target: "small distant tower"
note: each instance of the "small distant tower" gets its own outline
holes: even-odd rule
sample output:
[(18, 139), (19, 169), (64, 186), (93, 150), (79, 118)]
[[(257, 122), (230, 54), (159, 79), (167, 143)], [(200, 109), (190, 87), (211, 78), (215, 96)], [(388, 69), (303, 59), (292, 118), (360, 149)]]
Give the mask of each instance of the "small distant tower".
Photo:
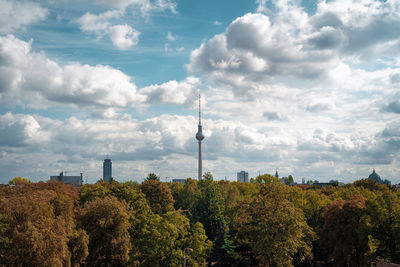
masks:
[(279, 178), (279, 176), (277, 168), (276, 169), (275, 177), (278, 178)]
[(198, 132), (197, 132), (195, 137), (198, 141), (199, 148), (198, 151), (198, 179), (199, 181), (202, 180), (202, 157), (201, 146), (201, 142), (204, 138), (204, 135), (202, 134), (201, 115), (201, 110), (200, 93), (199, 95), (199, 117)]
[(111, 159), (104, 159), (103, 166), (103, 181), (107, 182), (111, 181), (112, 173), (112, 164)]

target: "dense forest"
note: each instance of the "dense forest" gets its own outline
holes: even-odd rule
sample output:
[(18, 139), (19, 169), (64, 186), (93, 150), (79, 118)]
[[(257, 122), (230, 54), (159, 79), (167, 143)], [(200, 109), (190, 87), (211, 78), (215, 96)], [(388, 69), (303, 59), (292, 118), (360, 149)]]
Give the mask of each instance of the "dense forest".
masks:
[(371, 266), (378, 258), (393, 262), (400, 262), (400, 194), (395, 188), (365, 179), (343, 186), (333, 186), (325, 188), (315, 188), (309, 185), (289, 186), (283, 184), (273, 176), (264, 174), (247, 183), (223, 181), (213, 181), (211, 174), (207, 173), (202, 181), (187, 179), (185, 184), (160, 182), (157, 176), (152, 173), (143, 183), (129, 182), (121, 183), (114, 181), (107, 183), (88, 184), (78, 188), (55, 181), (32, 183), (25, 179), (17, 178), (11, 181), (9, 186), (0, 187), (0, 264), (11, 266), (181, 266), (184, 258), (187, 266), (310, 266), (317, 261), (332, 266)]

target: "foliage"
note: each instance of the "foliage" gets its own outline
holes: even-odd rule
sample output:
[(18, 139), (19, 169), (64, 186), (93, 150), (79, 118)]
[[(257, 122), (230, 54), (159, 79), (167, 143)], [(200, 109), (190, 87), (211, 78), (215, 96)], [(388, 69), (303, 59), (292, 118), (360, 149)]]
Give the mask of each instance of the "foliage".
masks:
[(225, 210), (224, 201), (221, 192), (220, 186), (215, 182), (210, 179), (204, 179), (197, 183), (199, 190), (195, 196), (195, 201), (191, 209), (191, 214), (194, 222), (201, 222), (203, 225), (207, 235), (210, 240), (214, 239), (220, 222), (224, 215)]
[(193, 248), (193, 252), (188, 257), (188, 263), (204, 264), (208, 256), (212, 242), (207, 241), (207, 238), (201, 224), (195, 224), (191, 226), (189, 220), (178, 211), (172, 211), (161, 215), (149, 213), (144, 217), (133, 222), (131, 230), (131, 239), (133, 247), (133, 252), (131, 258), (132, 264), (143, 266), (176, 266), (180, 265), (183, 254), (183, 250), (187, 247)]
[(203, 176), (204, 181), (205, 180), (212, 181), (213, 180), (213, 176), (210, 172), (206, 172)]
[(376, 243), (368, 232), (369, 223), (365, 208), (365, 199), (361, 196), (353, 196), (353, 199), (345, 200), (333, 201), (327, 208), (324, 215), (325, 219), (324, 224), (320, 230), (320, 243), (324, 245), (327, 249), (329, 258), (333, 260), (334, 266), (367, 266), (371, 259), (370, 257), (374, 251)]
[(13, 181), (14, 186), (0, 187), (0, 265), (13, 266), (76, 266), (80, 265), (93, 266), (179, 266), (182, 262), (183, 252), (187, 247), (194, 250), (186, 254), (188, 266), (204, 266), (208, 263), (217, 266), (309, 266), (313, 258), (334, 266), (367, 266), (377, 257), (393, 262), (400, 262), (400, 190), (365, 179), (343, 186), (334, 186), (323, 188), (314, 188), (309, 185), (285, 186), (273, 176), (266, 174), (257, 177), (250, 183), (222, 181), (213, 181), (211, 173), (206, 173), (202, 182), (188, 178), (184, 185), (177, 183), (163, 183), (153, 178), (140, 184), (133, 182), (100, 182), (78, 188), (55, 181), (32, 183)]
[(257, 184), (263, 184), (276, 183), (280, 183), (279, 178), (275, 176), (273, 176), (269, 174), (263, 174), (258, 176), (257, 176), (254, 181)]
[(213, 242), (213, 245), (210, 257), (212, 262), (213, 262), (213, 266), (232, 266), (235, 264), (234, 253), (234, 246), (229, 233), (229, 229), (226, 224), (224, 219), (222, 219), (219, 226), (216, 236)]
[(119, 202), (115, 197), (108, 197), (108, 196), (102, 199), (99, 198), (85, 204), (85, 206), (80, 212), (79, 217), (79, 221), (82, 227), (89, 234), (89, 255), (87, 259), (88, 264), (93, 266), (110, 265), (122, 265), (129, 261), (129, 253), (131, 249), (130, 239), (128, 230), (129, 228), (128, 204)]
[(99, 182), (95, 184), (93, 184), (83, 185), (79, 193), (80, 197), (80, 200), (82, 204), (95, 200), (97, 198), (103, 198), (108, 195), (110, 195), (110, 191), (106, 186), (104, 182)]
[(28, 184), (32, 182), (29, 179), (21, 177), (17, 176), (19, 177), (15, 177), (8, 182), (9, 185), (17, 185)]
[(77, 192), (69, 186), (56, 182), (44, 182), (33, 184), (26, 184), (16, 187), (7, 187), (1, 189), (1, 195), (5, 196), (4, 200), (0, 205), (1, 220), (0, 225), (5, 225), (6, 229), (1, 236), (8, 242), (2, 242), (4, 254), (1, 258), (0, 263), (9, 265), (48, 266), (59, 266), (64, 264), (69, 265), (71, 258), (71, 252), (69, 251), (68, 242), (71, 235), (75, 230), (74, 209), (77, 199)]
[(175, 201), (175, 209), (181, 209), (186, 212), (189, 212), (192, 208), (196, 201), (196, 197), (199, 193), (198, 183), (197, 180), (196, 180), (190, 178), (186, 179), (185, 183), (181, 189), (173, 191), (173, 193)]
[(233, 227), (237, 232), (236, 237), (236, 241), (239, 246), (250, 249), (250, 251), (240, 251), (243, 257), (248, 257), (248, 253), (253, 254), (258, 260), (260, 265), (265, 266), (292, 266), (292, 258), (297, 253), (301, 253), (305, 256), (311, 255), (311, 242), (314, 236), (312, 229), (308, 226), (301, 210), (294, 207), (294, 205), (286, 199), (287, 195), (286, 186), (276, 183), (271, 183), (262, 186), (259, 196), (252, 199), (246, 200), (239, 204), (237, 214), (233, 222)]
[(170, 211), (174, 211), (174, 200), (170, 189), (167, 184), (156, 180), (146, 180), (140, 185), (140, 189), (145, 195), (153, 212), (159, 214), (163, 214)]
[(149, 173), (145, 180), (146, 181), (152, 180), (156, 181), (160, 181), (160, 177), (153, 173)]
[(82, 229), (81, 229), (74, 231), (69, 238), (68, 245), (71, 255), (71, 262), (72, 266), (79, 265), (77, 264), (82, 264), (86, 261), (85, 260), (89, 254), (89, 248), (88, 250), (89, 242), (89, 237), (86, 232)]
[(386, 190), (376, 192), (373, 198), (366, 200), (366, 211), (371, 221), (370, 232), (373, 237), (379, 241), (379, 245), (376, 250), (375, 255), (392, 262), (400, 262), (400, 200), (397, 196), (396, 193), (390, 190), (386, 186)]

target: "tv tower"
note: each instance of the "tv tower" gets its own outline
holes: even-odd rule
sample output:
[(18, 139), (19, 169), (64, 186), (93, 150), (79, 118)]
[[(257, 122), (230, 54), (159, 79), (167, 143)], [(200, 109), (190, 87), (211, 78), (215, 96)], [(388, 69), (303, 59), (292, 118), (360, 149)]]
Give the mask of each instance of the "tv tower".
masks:
[(199, 95), (199, 118), (198, 131), (195, 136), (198, 141), (199, 146), (198, 153), (198, 179), (199, 181), (202, 180), (202, 159), (201, 146), (201, 142), (204, 138), (204, 135), (202, 134), (201, 115), (201, 108), (200, 97), (200, 93)]

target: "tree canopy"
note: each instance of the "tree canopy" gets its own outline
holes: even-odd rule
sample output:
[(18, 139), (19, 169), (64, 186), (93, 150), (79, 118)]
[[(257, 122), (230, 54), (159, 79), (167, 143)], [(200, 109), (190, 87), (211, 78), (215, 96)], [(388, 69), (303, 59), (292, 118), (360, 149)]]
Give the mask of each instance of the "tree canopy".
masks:
[(259, 175), (249, 183), (224, 181), (214, 181), (211, 173), (206, 173), (203, 180), (186, 179), (184, 184), (162, 182), (157, 179), (148, 179), (140, 184), (133, 182), (102, 182), (75, 187), (55, 181), (32, 183), (16, 178), (7, 186), (0, 187), (0, 265), (57, 266), (180, 266), (185, 252), (187, 266), (204, 266), (208, 264), (214, 266), (311, 266), (314, 260), (335, 266), (370, 266), (378, 258), (393, 262), (400, 262), (400, 193), (396, 188), (365, 179), (343, 186), (334, 186), (319, 188), (308, 185), (285, 185), (274, 176), (267, 174)]

